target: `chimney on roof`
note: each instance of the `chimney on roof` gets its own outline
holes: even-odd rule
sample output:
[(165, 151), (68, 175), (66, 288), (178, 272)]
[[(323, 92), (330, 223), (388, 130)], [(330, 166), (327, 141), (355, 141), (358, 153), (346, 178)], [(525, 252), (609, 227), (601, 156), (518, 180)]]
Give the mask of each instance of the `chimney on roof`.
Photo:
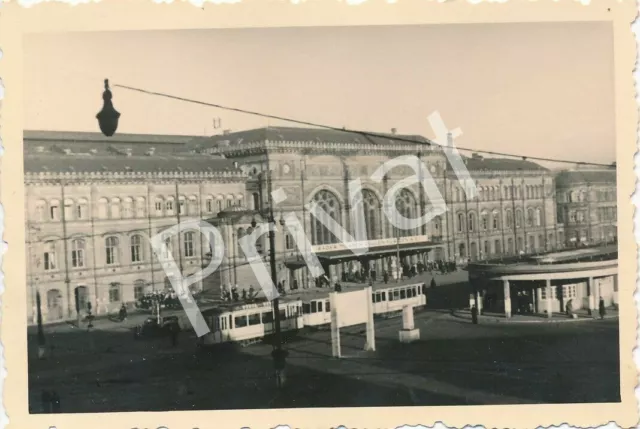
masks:
[(225, 135), (225, 136), (230, 134), (231, 132), (231, 130), (230, 129), (226, 129), (224, 130), (223, 131), (223, 135)]
[(391, 128), (391, 133), (394, 135), (396, 135), (397, 131), (397, 129), (395, 128)]

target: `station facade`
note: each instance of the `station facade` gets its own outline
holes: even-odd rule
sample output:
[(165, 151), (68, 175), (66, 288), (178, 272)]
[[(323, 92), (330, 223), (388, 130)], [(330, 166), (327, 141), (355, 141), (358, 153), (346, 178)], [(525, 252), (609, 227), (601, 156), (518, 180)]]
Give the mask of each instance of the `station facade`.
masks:
[[(40, 293), (44, 318), (49, 322), (76, 317), (76, 295), (82, 308), (90, 301), (96, 313), (109, 312), (151, 290), (163, 290), (170, 283), (152, 252), (147, 238), (188, 219), (204, 219), (217, 226), (225, 242), (224, 262), (215, 274), (192, 287), (216, 295), (225, 287), (258, 288), (258, 282), (237, 243), (239, 239), (252, 231), (252, 222), (266, 221), (271, 203), (277, 227), (275, 238), (278, 280), (286, 289), (310, 287), (314, 282), (301, 256), (310, 250), (317, 255), (330, 281), (342, 279), (346, 274), (365, 271), (381, 278), (384, 270), (394, 276), (400, 266), (438, 260), (477, 261), (498, 256), (539, 253), (562, 248), (569, 243), (557, 209), (555, 174), (535, 163), (523, 160), (464, 157), (465, 164), (476, 183), (477, 196), (467, 197), (442, 149), (420, 136), (391, 133), (372, 136), (355, 133), (304, 128), (270, 127), (205, 137), (134, 135), (121, 134), (109, 139), (94, 133), (78, 133), (27, 131), (24, 136), (28, 270), (30, 322), (35, 320), (35, 294)], [(384, 196), (405, 178), (417, 174), (408, 166), (397, 166), (378, 180), (372, 174), (386, 161), (408, 155), (419, 157), (427, 170), (416, 173), (422, 178), (431, 175), (448, 210), (417, 229), (396, 228), (383, 212)], [(186, 275), (195, 272), (208, 263), (209, 253), (202, 236), (187, 231), (170, 238), (168, 247)], [(349, 234), (354, 235), (354, 222), (363, 222), (368, 250), (364, 256), (357, 256), (343, 245), (344, 238), (335, 235), (305, 209), (310, 202), (316, 202)], [(416, 218), (429, 211), (432, 205), (417, 184), (400, 190), (395, 199), (396, 208), (406, 218)], [(280, 225), (280, 218), (294, 212), (312, 248), (298, 249), (291, 232)], [(353, 201), (362, 202), (364, 217), (350, 217)], [(350, 196), (349, 181), (361, 179), (362, 193)], [(257, 243), (266, 263), (269, 252), (266, 236)], [(269, 192), (281, 189), (286, 199), (274, 203)]]

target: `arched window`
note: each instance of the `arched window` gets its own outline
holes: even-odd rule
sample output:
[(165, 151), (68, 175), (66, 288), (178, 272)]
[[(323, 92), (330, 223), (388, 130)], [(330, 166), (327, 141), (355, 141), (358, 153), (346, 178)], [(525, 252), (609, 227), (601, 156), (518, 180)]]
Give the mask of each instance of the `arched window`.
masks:
[(64, 202), (64, 211), (65, 221), (68, 221), (73, 219), (74, 212), (73, 207), (74, 209), (74, 201), (70, 199), (65, 199)]
[(56, 270), (58, 265), (57, 260), (56, 243), (53, 241), (49, 241), (45, 243), (44, 248), (43, 258), (44, 262), (44, 271), (51, 271)]
[(290, 250), (294, 248), (294, 242), (293, 238), (289, 232), (288, 232), (286, 233), (285, 234), (285, 248), (286, 250)]
[(532, 226), (534, 221), (534, 211), (532, 208), (528, 208), (527, 211), (526, 225), (528, 226)]
[(496, 230), (500, 228), (499, 224), (500, 222), (499, 216), (499, 212), (496, 210), (494, 210), (492, 214), (492, 227), (495, 231)]
[(146, 215), (146, 199), (143, 197), (136, 197), (135, 204), (136, 217), (140, 218), (144, 218)]
[(146, 285), (144, 280), (139, 279), (134, 282), (134, 298), (137, 302), (139, 300), (145, 295), (145, 291)]
[[(333, 219), (339, 224), (341, 224), (341, 214), (339, 201), (335, 195), (329, 191), (325, 190), (322, 190), (315, 194), (313, 201), (317, 204), (319, 209), (323, 210)], [(339, 241), (337, 237), (314, 216), (312, 214), (311, 220), (312, 244), (317, 245), (336, 243)]]
[(181, 215), (186, 215), (186, 200), (185, 196), (181, 195), (179, 197), (178, 209), (178, 213)]
[(513, 214), (511, 210), (509, 208), (506, 212), (506, 218), (505, 216), (506, 222), (506, 227), (508, 228), (512, 228), (513, 226)]
[(492, 186), (490, 189), (489, 194), (489, 200), (491, 201), (495, 200), (495, 187)]
[(397, 237), (410, 236), (414, 235), (415, 229), (411, 228), (409, 222), (416, 217), (416, 200), (413, 194), (406, 189), (401, 189), (396, 195), (396, 199), (395, 204), (399, 214), (407, 220), (397, 219), (401, 224), (400, 228), (395, 227)]
[(485, 231), (489, 229), (489, 216), (488, 212), (484, 211), (481, 214), (481, 226), (482, 230), (486, 230)]
[(174, 215), (175, 205), (175, 198), (172, 196), (168, 196), (165, 202), (165, 215), (168, 216), (172, 216)]
[(35, 211), (35, 220), (39, 222), (41, 222), (45, 221), (46, 203), (46, 201), (42, 200), (40, 200), (36, 202)]
[(130, 197), (126, 197), (123, 201), (122, 208), (122, 212), (123, 218), (129, 218), (133, 217), (133, 199)]
[(139, 235), (132, 235), (130, 241), (130, 254), (132, 263), (140, 262), (143, 260), (142, 245), (142, 237)]
[(233, 206), (234, 204), (234, 197), (232, 194), (228, 194), (227, 196), (226, 194), (226, 208), (229, 208)]
[(106, 198), (100, 198), (98, 202), (98, 218), (101, 219), (107, 219), (109, 210), (108, 201)]
[(214, 210), (214, 200), (213, 196), (209, 195), (207, 195), (205, 201), (205, 209), (207, 213), (212, 213)]
[(109, 291), (109, 301), (110, 303), (119, 302), (121, 299), (121, 284), (119, 283), (115, 283), (115, 282), (110, 284)]
[(82, 239), (74, 239), (71, 243), (71, 262), (73, 268), (81, 268), (85, 266), (85, 241)]
[(364, 230), (366, 234), (367, 240), (372, 240), (380, 238), (380, 233), (379, 229), (381, 208), (380, 203), (377, 197), (371, 190), (363, 189), (357, 196), (354, 205), (362, 203), (362, 210), (364, 217), (363, 219), (356, 219), (356, 227)]
[(435, 216), (432, 222), (433, 227), (432, 232), (433, 236), (439, 237), (441, 236), (442, 226), (442, 220), (440, 216)]
[(120, 210), (120, 206), (121, 202), (119, 198), (112, 198), (110, 204), (110, 218), (113, 219), (119, 219), (121, 216)]
[(457, 214), (457, 232), (459, 232), (459, 233), (464, 231), (465, 220), (464, 216), (465, 215), (461, 212)]
[(476, 229), (476, 216), (475, 212), (470, 212), (468, 215), (468, 228), (469, 232), (475, 231)]
[(76, 218), (80, 220), (82, 220), (87, 219), (88, 215), (88, 202), (85, 198), (80, 198), (76, 206)]
[(541, 218), (541, 210), (540, 208), (536, 208), (535, 213), (535, 226), (541, 226), (542, 219)]
[(188, 214), (191, 216), (197, 216), (198, 214), (198, 207), (197, 198), (195, 195), (191, 195), (188, 199)]
[(191, 257), (195, 256), (195, 234), (193, 231), (189, 231), (184, 233), (184, 244), (183, 242), (184, 250), (184, 256), (187, 257)]
[(118, 248), (119, 242), (117, 237), (110, 236), (105, 239), (105, 251), (106, 261), (105, 261), (107, 265), (114, 265), (118, 263)]
[(59, 200), (55, 199), (54, 199), (49, 202), (49, 219), (52, 221), (56, 221), (60, 220), (60, 205)]
[(219, 195), (216, 199), (216, 207), (218, 212), (222, 211), (223, 210), (224, 198), (223, 196)]
[(155, 216), (158, 217), (162, 217), (164, 213), (164, 201), (162, 197), (157, 196), (154, 200), (154, 206)]
[(516, 209), (515, 214), (515, 222), (516, 228), (521, 228), (522, 224), (522, 212), (520, 209)]

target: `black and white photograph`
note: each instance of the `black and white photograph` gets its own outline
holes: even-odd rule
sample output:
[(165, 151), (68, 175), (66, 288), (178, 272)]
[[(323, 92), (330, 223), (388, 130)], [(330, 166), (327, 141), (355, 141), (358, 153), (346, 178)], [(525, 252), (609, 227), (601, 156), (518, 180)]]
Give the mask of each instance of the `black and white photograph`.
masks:
[(22, 145), (5, 146), (21, 164), (23, 177), (14, 177), (25, 200), (12, 227), (24, 232), (24, 253), (13, 258), (25, 284), (4, 286), (21, 289), (23, 318), (11, 328), (22, 333), (28, 384), (26, 406), (30, 415), (91, 414), (108, 422), (108, 413), (304, 409), (509, 405), (622, 404), (622, 352), (630, 363), (631, 350), (621, 351), (621, 319), (633, 320), (633, 275), (619, 277), (623, 235), (631, 254), (631, 195), (620, 191), (619, 131), (614, 24), (604, 20), (549, 22), (159, 29), (34, 33), (22, 36)]

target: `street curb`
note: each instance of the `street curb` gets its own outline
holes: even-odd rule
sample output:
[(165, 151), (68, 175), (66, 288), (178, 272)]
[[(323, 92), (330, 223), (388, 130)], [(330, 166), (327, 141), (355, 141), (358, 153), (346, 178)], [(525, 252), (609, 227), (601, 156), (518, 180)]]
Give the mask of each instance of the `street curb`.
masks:
[[(478, 322), (482, 321), (492, 323), (522, 324), (545, 324), (553, 323), (557, 324), (564, 323), (574, 323), (594, 321), (602, 320), (595, 317), (586, 317), (574, 319), (544, 318), (540, 318), (540, 320), (516, 320), (512, 317), (511, 319), (478, 315)], [(471, 320), (471, 317), (467, 317), (464, 315), (455, 312), (449, 314), (450, 317), (465, 320)], [(605, 316), (603, 320), (608, 320), (619, 319), (619, 316)]]

